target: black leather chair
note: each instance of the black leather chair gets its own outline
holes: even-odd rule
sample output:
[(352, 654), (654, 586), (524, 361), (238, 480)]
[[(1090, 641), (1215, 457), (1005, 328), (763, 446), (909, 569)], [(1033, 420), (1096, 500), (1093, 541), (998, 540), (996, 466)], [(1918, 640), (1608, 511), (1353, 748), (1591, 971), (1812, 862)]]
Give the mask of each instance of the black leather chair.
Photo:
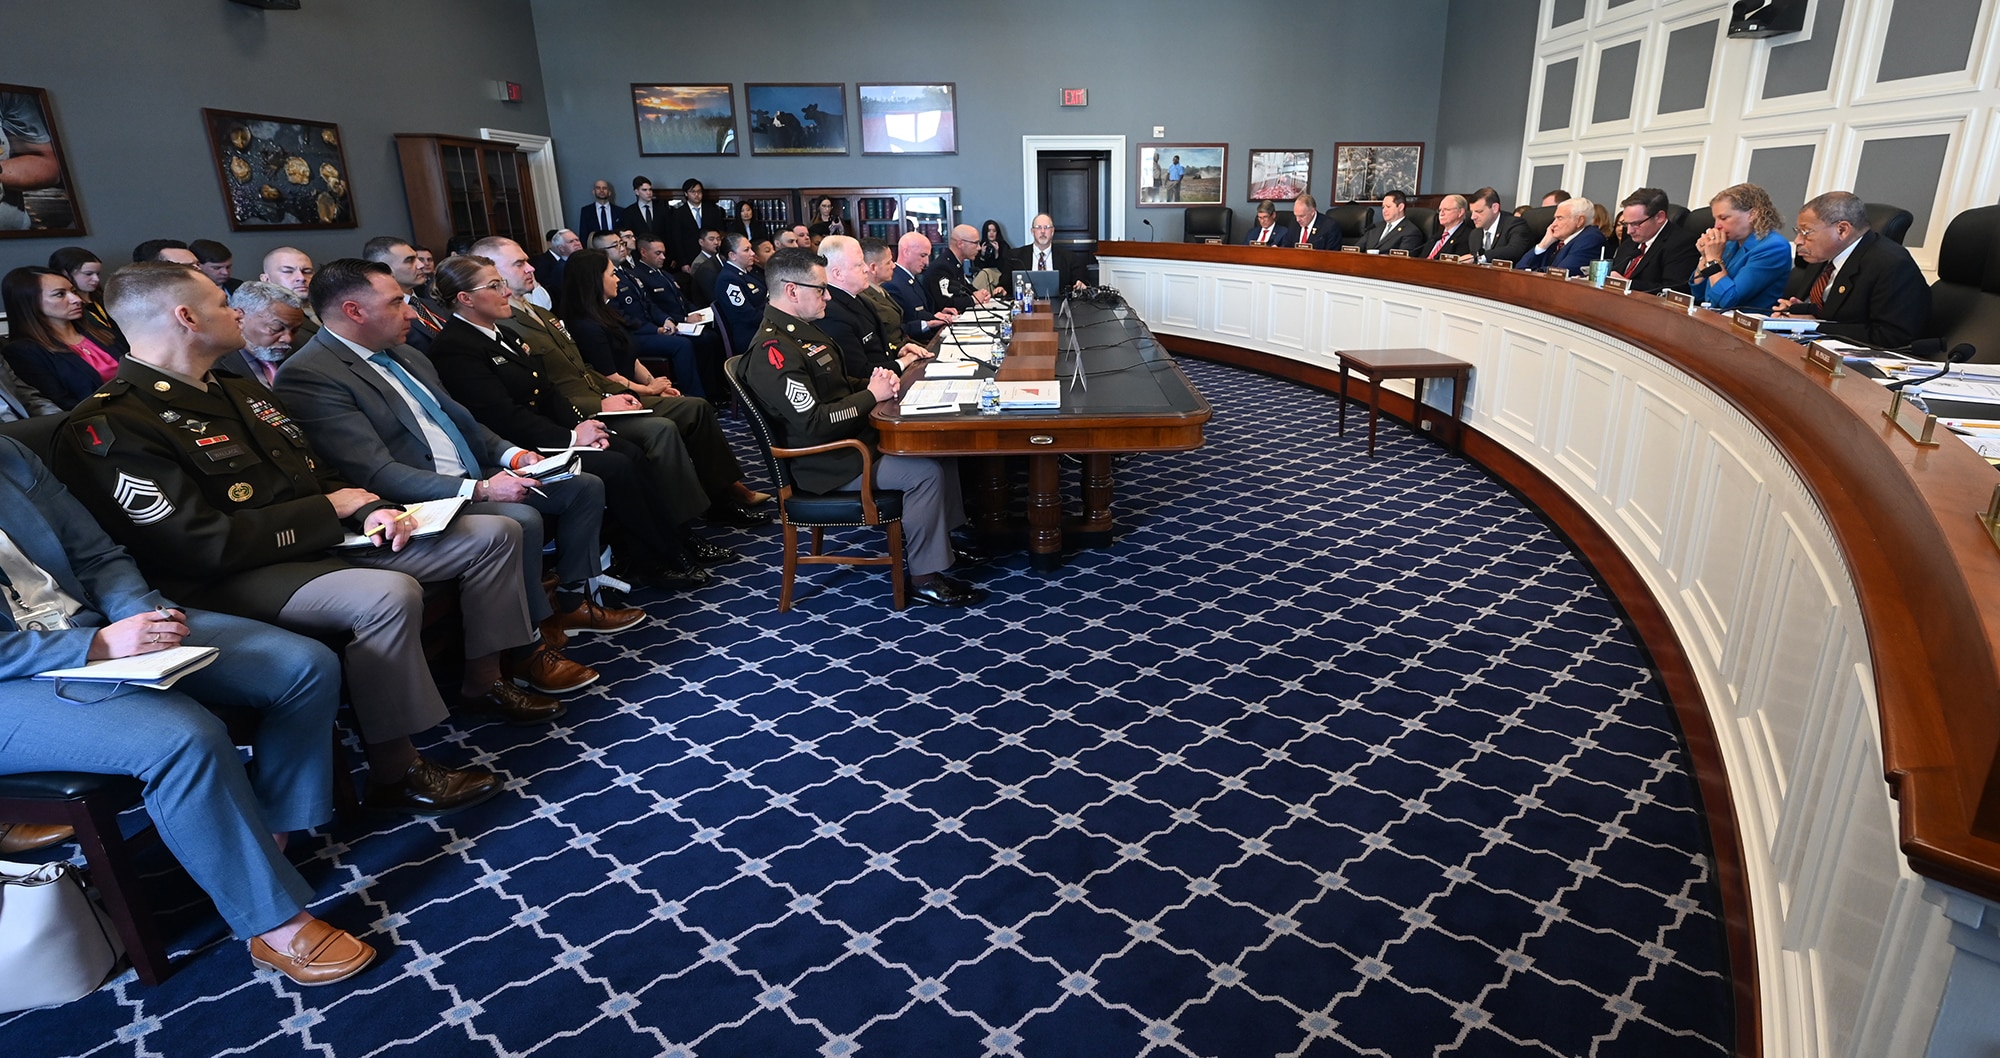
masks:
[(1902, 244), (1914, 220), (1913, 214), (1908, 210), (1894, 205), (1866, 202), (1864, 208), (1870, 228), (1892, 241)]
[(1962, 342), (1976, 346), (1975, 363), (2000, 363), (2000, 205), (1971, 208), (1953, 218), (1940, 243), (1937, 262), (1938, 279), (1932, 286), (1932, 314), (1925, 336), (1939, 338), (1947, 351)]
[[(887, 565), (891, 568), (894, 608), (902, 611), (907, 600), (902, 527), (903, 493), (899, 490), (878, 490), (872, 485), (873, 454), (863, 442), (851, 439), (802, 448), (777, 447), (774, 428), (750, 392), (742, 373), (742, 357), (736, 355), (725, 362), (724, 373), (739, 405), (764, 454), (770, 477), (777, 489), (778, 516), (783, 530), (783, 564), (779, 608), (782, 613), (791, 609), (796, 570), (799, 564)], [(862, 454), (861, 490), (815, 494), (798, 491), (786, 460), (851, 447)], [(887, 555), (824, 554), (823, 532), (828, 527), (883, 526), (887, 533)], [(798, 532), (800, 526), (811, 530), (811, 554), (800, 554)]]
[(1427, 246), (1436, 241), (1439, 231), (1437, 208), (1412, 206), (1406, 207), (1405, 218), (1418, 225), (1424, 234), (1424, 240)]
[(1687, 207), (1670, 203), (1667, 210), (1668, 216), (1668, 223), (1673, 224), (1683, 223), (1690, 212)]
[(1361, 239), (1379, 220), (1376, 208), (1366, 203), (1351, 202), (1336, 205), (1326, 212), (1340, 225), (1343, 245), (1358, 245)]
[(1555, 214), (1556, 206), (1536, 206), (1525, 211), (1521, 216), (1522, 221), (1528, 226), (1534, 243), (1538, 244), (1546, 234)]
[(1231, 207), (1216, 205), (1189, 206), (1184, 210), (1183, 242), (1198, 243), (1217, 238), (1224, 243), (1230, 243), (1233, 223), (1233, 211)]
[(1714, 225), (1713, 211), (1711, 206), (1705, 205), (1697, 209), (1689, 210), (1679, 222), (1683, 228), (1698, 238), (1711, 229)]

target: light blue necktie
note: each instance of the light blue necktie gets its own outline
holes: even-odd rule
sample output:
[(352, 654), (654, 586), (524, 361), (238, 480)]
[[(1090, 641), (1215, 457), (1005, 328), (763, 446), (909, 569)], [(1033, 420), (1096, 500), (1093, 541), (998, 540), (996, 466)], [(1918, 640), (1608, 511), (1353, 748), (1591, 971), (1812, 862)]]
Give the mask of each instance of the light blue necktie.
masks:
[(481, 465), (464, 436), (426, 388), (420, 385), (395, 358), (386, 352), (378, 352), (369, 357), (370, 361), (387, 369), (400, 381), (403, 387), (436, 426), (441, 429), (456, 447), (458, 456), (466, 471), (468, 477), (475, 478), (480, 476)]

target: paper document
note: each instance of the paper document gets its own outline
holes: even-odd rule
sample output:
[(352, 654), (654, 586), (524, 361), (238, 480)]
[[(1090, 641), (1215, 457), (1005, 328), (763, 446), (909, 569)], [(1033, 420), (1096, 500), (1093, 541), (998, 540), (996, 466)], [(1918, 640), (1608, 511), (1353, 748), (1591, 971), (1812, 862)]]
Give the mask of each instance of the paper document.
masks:
[(697, 336), (701, 334), (704, 329), (704, 324), (698, 323), (684, 322), (677, 325), (677, 331), (680, 335), (689, 336)]
[(900, 403), (903, 408), (945, 405), (962, 405), (976, 402), (981, 382), (971, 379), (936, 379), (926, 378), (910, 385), (902, 394)]
[(610, 411), (600, 411), (593, 413), (590, 417), (599, 419), (653, 414), (650, 409), (641, 408)]
[(1007, 410), (1052, 409), (1060, 407), (1060, 383), (1052, 380), (1044, 381), (1003, 381), (998, 383), (1000, 409)]
[(714, 321), (714, 309), (710, 307), (696, 310), (687, 314), (684, 318), (684, 324), (704, 324)]
[(1802, 333), (1816, 330), (1822, 321), (1811, 317), (1780, 317), (1756, 313), (1749, 313), (1738, 311), (1737, 316), (1756, 321), (1760, 331), (1783, 333)]
[(539, 462), (520, 469), (516, 473), (536, 479), (547, 479), (575, 472), (577, 461), (576, 450), (572, 449), (567, 455), (556, 455), (545, 458)]
[(1927, 398), (1947, 399), (1991, 403), (2000, 403), (2000, 379), (1991, 380), (1961, 377), (1953, 375), (1907, 388), (1906, 393), (1920, 393)]
[[(417, 526), (411, 535), (412, 539), (431, 536), (443, 531), (467, 501), (465, 497), (456, 496), (404, 505), (404, 513), (417, 520)], [(376, 538), (362, 533), (348, 533), (336, 548), (348, 548), (373, 546)]]
[(212, 663), (219, 654), (218, 648), (206, 646), (181, 646), (155, 652), (94, 662), (78, 668), (52, 670), (36, 674), (35, 679), (122, 683), (155, 689), (167, 689), (182, 677)]
[(925, 379), (961, 379), (973, 377), (979, 369), (976, 363), (962, 360), (950, 363), (932, 363), (925, 368)]

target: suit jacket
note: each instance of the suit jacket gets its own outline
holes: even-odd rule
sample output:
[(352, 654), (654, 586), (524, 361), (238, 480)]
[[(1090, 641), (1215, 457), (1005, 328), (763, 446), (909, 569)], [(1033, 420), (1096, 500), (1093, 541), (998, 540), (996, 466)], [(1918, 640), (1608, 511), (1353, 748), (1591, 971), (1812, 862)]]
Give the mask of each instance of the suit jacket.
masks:
[(405, 343), (421, 352), (427, 353), (435, 336), (452, 314), (444, 310), (442, 305), (432, 299), (416, 296), (409, 299), (416, 316), (411, 322), (405, 336)]
[[(1437, 251), (1436, 258), (1465, 255), (1473, 252), (1476, 246), (1475, 239), (1478, 233), (1476, 228), (1468, 218), (1450, 232), (1441, 249)], [(1447, 235), (1441, 225), (1437, 234), (1425, 239), (1417, 250), (1412, 253), (1412, 257), (1432, 258), (1432, 251), (1440, 236)]]
[[(1297, 241), (1295, 230), (1285, 223), (1277, 222), (1273, 224), (1268, 243), (1262, 243), (1275, 246), (1286, 245), (1295, 245)], [(1245, 240), (1245, 245), (1259, 245), (1264, 229), (1256, 225), (1254, 219)]]
[(512, 444), (525, 448), (568, 447), (574, 426), (586, 417), (557, 388), (544, 382), (536, 357), (518, 334), (501, 327), (498, 342), (464, 320), (454, 317), (437, 337), (429, 355), (444, 388), (482, 424)]
[(657, 196), (651, 205), (652, 219), (650, 224), (646, 223), (640, 204), (637, 200), (620, 211), (620, 223), (622, 227), (630, 229), (639, 237), (651, 236), (658, 238), (669, 247), (670, 254), (673, 243), (673, 223), (665, 200)]
[(215, 369), (242, 378), (266, 392), (270, 392), (270, 386), (266, 384), (262, 375), (256, 368), (256, 363), (246, 351), (239, 350), (224, 357), (216, 363)]
[(723, 263), (720, 258), (712, 255), (699, 255), (692, 266), (687, 294), (689, 302), (694, 309), (708, 308), (713, 302), (717, 279)]
[[(149, 586), (134, 561), (28, 449), (11, 438), (0, 437), (0, 527), (24, 555), (51, 576), (62, 590), (83, 604), (68, 629), (0, 635), (0, 680), (22, 680), (44, 670), (84, 665), (96, 628), (141, 612), (175, 605)], [(0, 633), (18, 633), (11, 611), (0, 607)], [(0, 704), (13, 701), (7, 684), (0, 683)], [(46, 697), (47, 687), (35, 687), (37, 697)]]
[(893, 344), (901, 341), (906, 337), (903, 330), (903, 308), (882, 286), (871, 286), (864, 289), (859, 296), (863, 303), (875, 313), (885, 339)]
[(0, 422), (10, 422), (35, 416), (50, 415), (60, 415), (64, 410), (16, 375), (4, 358), (0, 358)]
[(552, 251), (545, 251), (529, 259), (538, 285), (552, 292), (560, 292), (566, 260), (555, 256)]
[(1477, 256), (1483, 252), (1488, 260), (1515, 262), (1534, 248), (1537, 241), (1527, 223), (1503, 210), (1495, 221), (1493, 244), (1490, 252), (1483, 250), (1485, 233), (1469, 223), (1465, 226), (1474, 228), (1468, 237), (1469, 252)]
[(1388, 221), (1377, 225), (1364, 234), (1358, 246), (1364, 252), (1387, 253), (1392, 250), (1405, 250), (1413, 256), (1421, 255), (1426, 248), (1422, 227), (1406, 216), (1395, 221), (1393, 231)]
[(768, 297), (762, 277), (742, 271), (733, 264), (725, 264), (718, 275), (713, 300), (718, 324), (726, 328), (731, 350), (740, 353), (747, 349), (762, 321)]
[(812, 323), (820, 332), (839, 346), (844, 370), (849, 379), (859, 381), (864, 387), (874, 368), (883, 366), (898, 371), (895, 353), (901, 349), (901, 330), (885, 335), (879, 320), (869, 305), (856, 296), (830, 285), (825, 315)]
[[(1906, 248), (1871, 231), (1864, 233), (1846, 262), (1826, 287), (1823, 305), (1816, 311), (1808, 304), (1796, 306), (1790, 311), (1815, 315), (1823, 321), (1819, 330), (1830, 336), (1887, 348), (1906, 346), (1926, 329), (1931, 315), (1931, 291)], [(1803, 263), (1795, 264), (1782, 296), (1805, 300), (1823, 266)]]
[(927, 305), (932, 313), (948, 308), (955, 308), (962, 311), (971, 309), (975, 304), (973, 283), (964, 274), (963, 266), (954, 255), (948, 254), (940, 259), (934, 259), (919, 280)]
[[(465, 480), (437, 473), (432, 451), (413, 410), (394, 385), (332, 333), (324, 331), (287, 359), (274, 388), (279, 398), (304, 427), (315, 448), (356, 484), (396, 503), (459, 496)], [(482, 477), (504, 465), (510, 444), (485, 426), (452, 397), (427, 359), (405, 345), (388, 351), (417, 382), (428, 389), (471, 448), (481, 466), (467, 469), (468, 475)]]
[[(590, 236), (596, 232), (615, 229), (606, 227), (599, 219), (597, 205), (594, 199), (579, 208), (577, 223), (573, 230), (587, 243)], [(612, 222), (615, 226), (621, 219), (623, 207), (610, 203)]]
[(43, 396), (63, 409), (74, 407), (80, 401), (98, 391), (104, 381), (90, 364), (69, 348), (51, 349), (26, 340), (18, 340), (6, 344), (3, 355), (19, 379), (31, 386)]
[(668, 274), (641, 261), (635, 261), (630, 264), (629, 272), (643, 296), (654, 311), (665, 319), (678, 323), (683, 322), (690, 311), (683, 297), (679, 286)]
[(1279, 245), (1294, 247), (1303, 241), (1314, 249), (1339, 251), (1343, 242), (1340, 226), (1331, 215), (1319, 210), (1304, 226), (1290, 229), (1290, 237)]
[(718, 230), (726, 236), (731, 233), (742, 233), (754, 244), (762, 237), (767, 237), (770, 233), (769, 226), (760, 221), (745, 222), (739, 219), (731, 218), (723, 223)]
[[(1700, 260), (1695, 234), (1670, 221), (1657, 235), (1651, 248), (1639, 261), (1636, 271), (1629, 277), (1633, 291), (1653, 293), (1669, 288), (1685, 292), (1688, 288), (1690, 277)], [(1612, 273), (1623, 276), (1638, 250), (1638, 244), (1628, 237), (1622, 240), (1612, 258)]]
[[(1058, 273), (1058, 291), (1071, 289), (1076, 283), (1084, 281), (1083, 271), (1075, 255), (1065, 248), (1052, 244), (1049, 250), (1051, 268)], [(1031, 243), (1011, 250), (1006, 259), (1008, 271), (1003, 277), (1008, 287), (1012, 287), (1012, 271), (1034, 270), (1035, 246)]]
[[(514, 316), (501, 322), (501, 329), (509, 331), (521, 339), (537, 362), (543, 375), (565, 401), (586, 417), (600, 411), (604, 397), (629, 393), (628, 387), (610, 379), (590, 367), (580, 348), (554, 314), (532, 306), (523, 307), (517, 300)], [(662, 398), (634, 394), (635, 398), (650, 406)]]
[(1560, 249), (1553, 247), (1547, 252), (1532, 248), (1516, 262), (1516, 269), (1542, 271), (1551, 268), (1561, 268), (1576, 274), (1598, 259), (1606, 241), (1601, 231), (1592, 225), (1587, 225), (1560, 244)]
[(903, 310), (903, 330), (906, 337), (923, 342), (934, 328), (926, 328), (923, 321), (933, 314), (929, 309), (927, 301), (915, 277), (898, 265), (894, 270), (890, 279), (883, 284), (883, 288)]
[(700, 252), (699, 241), (702, 228), (714, 228), (720, 231), (727, 219), (720, 207), (712, 203), (703, 203), (701, 220), (697, 222), (688, 203), (683, 200), (669, 210), (669, 232), (665, 237), (670, 266), (676, 273), (681, 265), (692, 263)]

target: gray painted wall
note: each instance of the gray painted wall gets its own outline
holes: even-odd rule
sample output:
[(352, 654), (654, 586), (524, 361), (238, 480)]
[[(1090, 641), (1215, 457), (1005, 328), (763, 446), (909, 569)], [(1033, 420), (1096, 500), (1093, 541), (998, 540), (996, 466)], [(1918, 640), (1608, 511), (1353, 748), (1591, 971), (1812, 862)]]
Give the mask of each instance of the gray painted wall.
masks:
[[(111, 264), (128, 262), (132, 246), (149, 237), (216, 238), (234, 250), (238, 275), (253, 277), (265, 250), (291, 242), (321, 260), (354, 254), (371, 234), (410, 232), (410, 223), (392, 135), (401, 132), (475, 134), (481, 126), (547, 134), (541, 73), (527, 0), (310, 0), (297, 12), (263, 12), (222, 0), (100, 0), (90, 5), (87, 26), (57, 16), (59, 4), (37, 17), (11, 20), (3, 80), (47, 89), (89, 233), (81, 238), (0, 239), (0, 265), (44, 264), (51, 250), (72, 243), (88, 246)], [(330, 232), (230, 232), (200, 113), (206, 107), (338, 123), (362, 227)], [(523, 82), (526, 102), (508, 105), (495, 98), (493, 81)]]
[[(1517, 188), (1524, 124), (1533, 73), (1539, 0), (1451, 0), (1445, 57), (1432, 189), (1461, 192), (1491, 185), (1514, 205), (1531, 191)], [(1574, 4), (1580, 18), (1583, 4)]]
[[(969, 223), (996, 217), (1015, 243), (1021, 243), (1023, 134), (1125, 135), (1129, 167), (1156, 124), (1166, 126), (1165, 142), (1228, 143), (1226, 203), (1235, 208), (1238, 234), (1248, 228), (1248, 151), (1253, 148), (1313, 149), (1312, 191), (1324, 200), (1332, 184), (1333, 146), (1341, 141), (1435, 141), (1447, 0), (1419, 0), (1393, 5), (1341, 0), (1301, 8), (1278, 0), (1239, 0), (1223, 7), (1194, 0), (1034, 0), (997, 6), (942, 2), (917, 8), (874, 0), (741, 0), (718, 20), (712, 6), (650, 0), (532, 0), (566, 207), (572, 216), (596, 178), (610, 179), (625, 204), (634, 174), (677, 187), (689, 175), (713, 187), (956, 186)], [(958, 87), (959, 154), (916, 158), (862, 157), (852, 115), (848, 156), (736, 157), (642, 157), (638, 153), (629, 86), (633, 83), (730, 83), (736, 85), (739, 135), (745, 135), (744, 81), (845, 82), (851, 112), (856, 81), (954, 81)], [(1131, 208), (1127, 234), (1144, 239), (1140, 218), (1151, 219), (1161, 241), (1180, 238), (1178, 208)], [(768, 48), (751, 63), (718, 33), (753, 26)], [(707, 34), (700, 47), (679, 47), (675, 20), (691, 12)], [(1088, 108), (1059, 108), (1059, 87), (1088, 87)], [(1518, 151), (1520, 106), (1495, 107)], [(1423, 191), (1432, 190), (1435, 163), (1427, 156)]]

